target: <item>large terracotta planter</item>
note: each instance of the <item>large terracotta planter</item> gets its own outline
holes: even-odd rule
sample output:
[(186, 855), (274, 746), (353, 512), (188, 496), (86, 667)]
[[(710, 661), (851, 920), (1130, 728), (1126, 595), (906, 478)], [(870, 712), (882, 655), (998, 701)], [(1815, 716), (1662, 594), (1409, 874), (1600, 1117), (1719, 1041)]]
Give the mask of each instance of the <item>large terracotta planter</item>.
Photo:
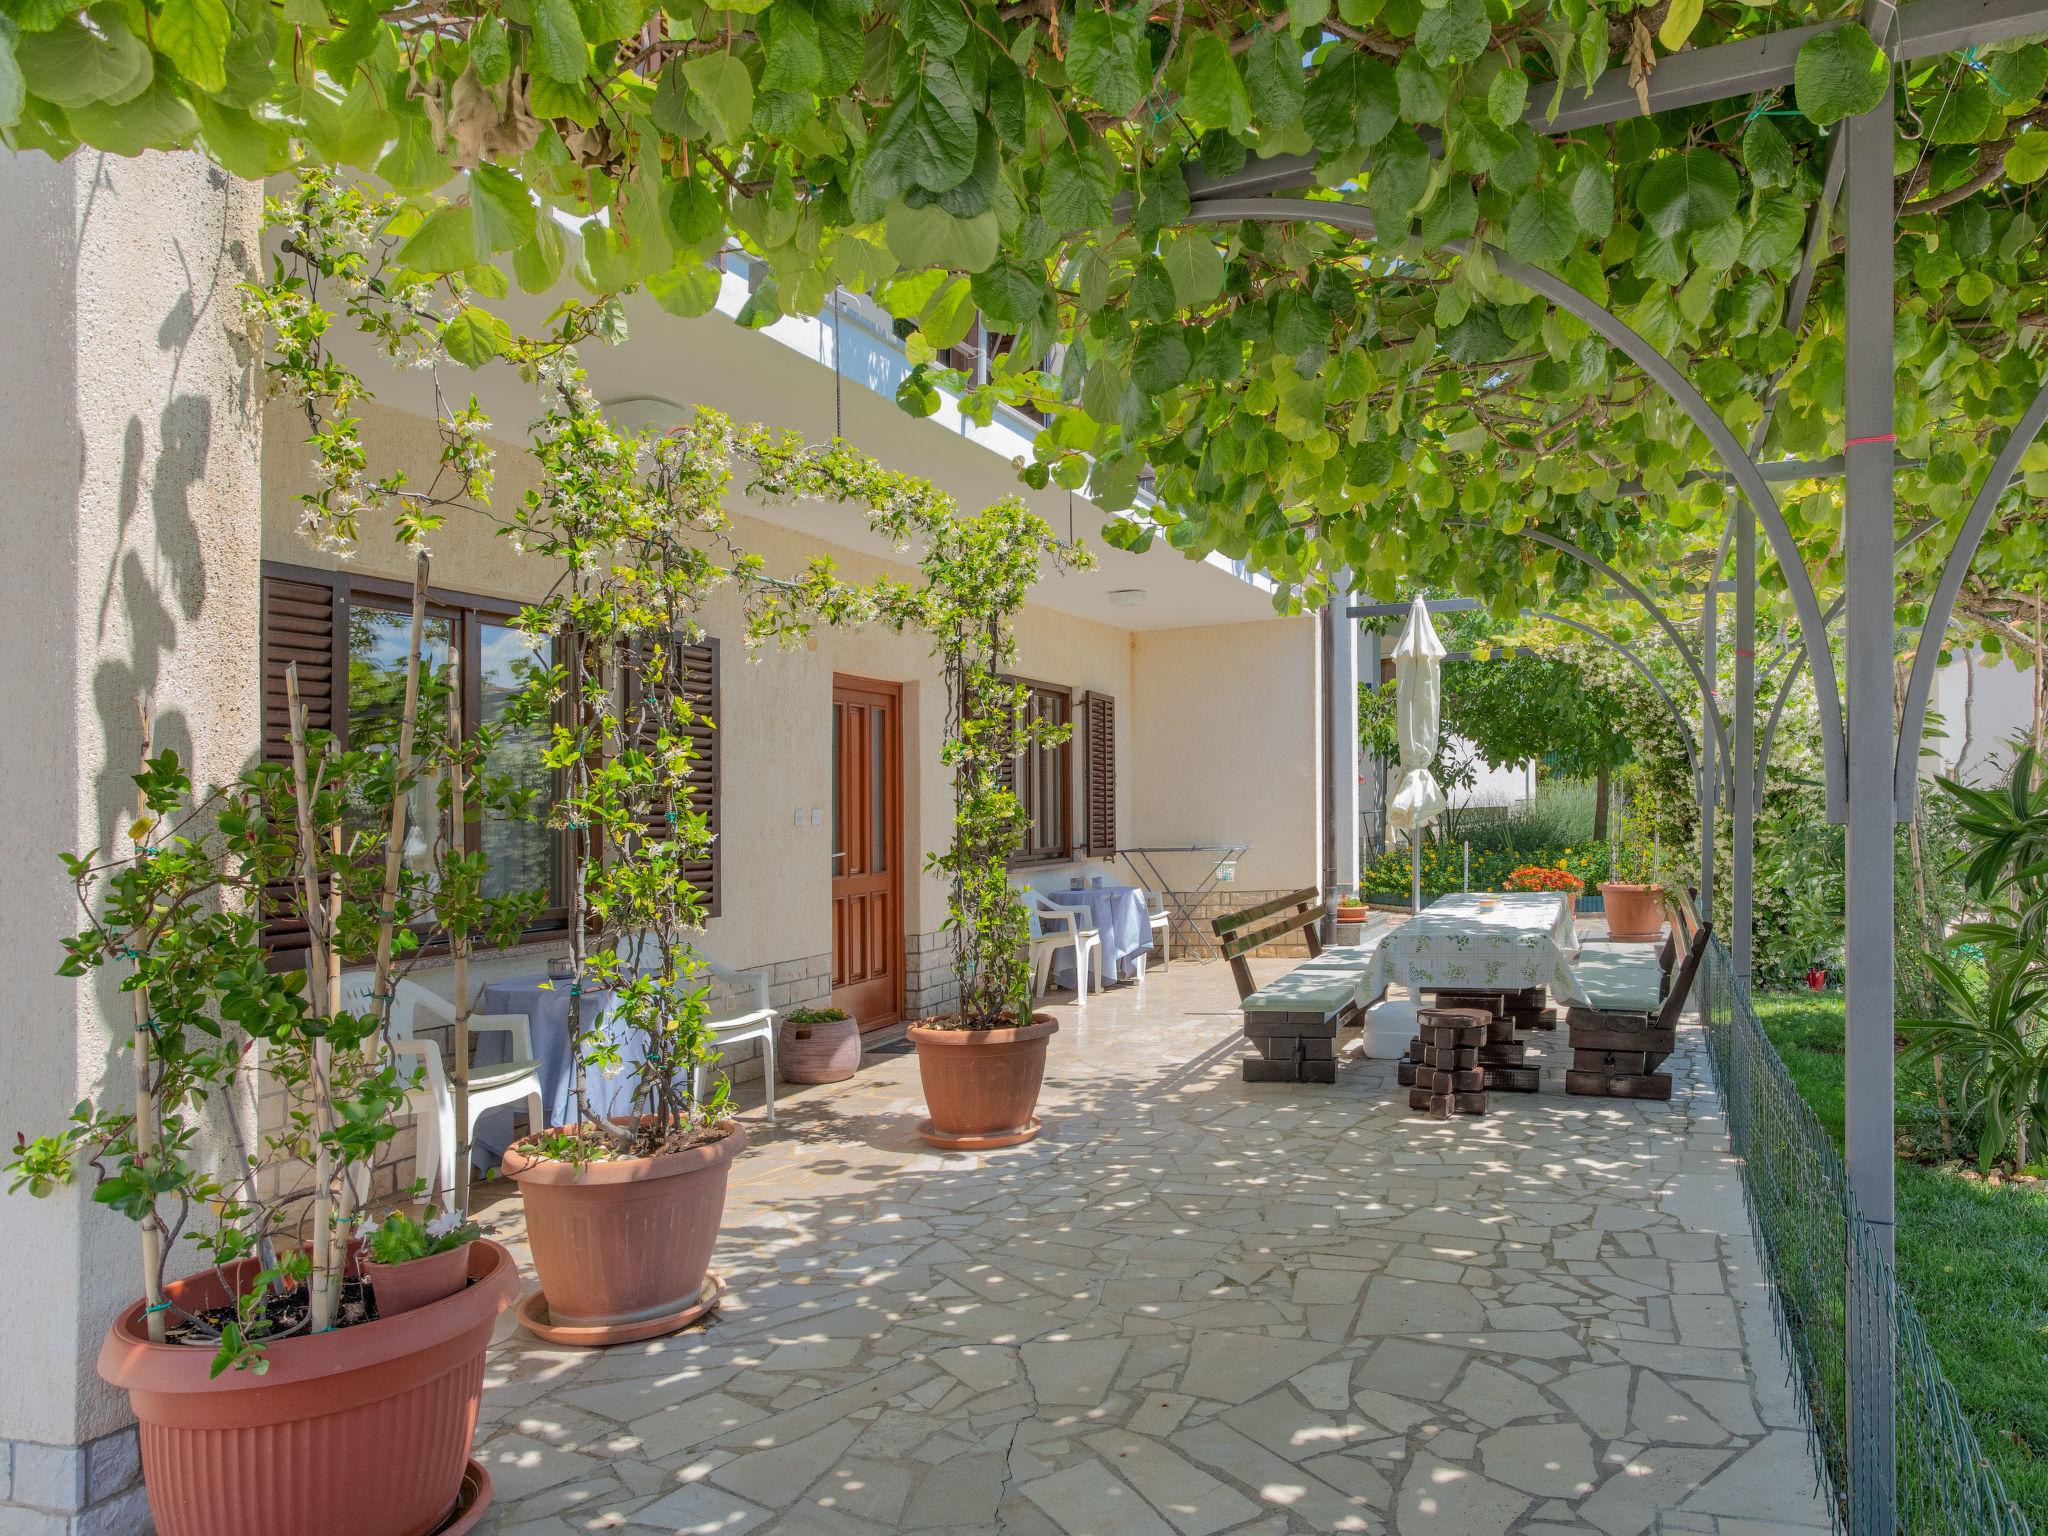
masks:
[(1660, 888), (1654, 885), (1630, 883), (1601, 883), (1601, 888), (1609, 938), (1621, 941), (1654, 941), (1660, 937), (1663, 919)]
[(919, 1134), (928, 1144), (944, 1148), (970, 1150), (1014, 1145), (1035, 1138), (1041, 1126), (1034, 1112), (1042, 1083), (1049, 1039), (1059, 1028), (1052, 1016), (1038, 1012), (1026, 1026), (983, 1030), (951, 1030), (913, 1024), (907, 1032), (915, 1047), (930, 1117), (919, 1125)]
[(775, 1048), (781, 1077), (791, 1083), (818, 1084), (845, 1080), (853, 1077), (861, 1064), (862, 1046), (858, 1022), (851, 1018), (803, 1023), (784, 1021)]
[[(455, 1294), (404, 1314), (326, 1333), (282, 1338), (269, 1346), (267, 1372), (233, 1371), (211, 1380), (212, 1347), (150, 1342), (139, 1301), (114, 1322), (99, 1354), (99, 1374), (127, 1393), (137, 1419), (148, 1498), (158, 1536), (423, 1536), (443, 1528), (467, 1496), (469, 1523), (482, 1513), (465, 1484), (492, 1325), (519, 1290), (516, 1264), (503, 1246), (481, 1239), (469, 1245), (469, 1285)], [(169, 1286), (170, 1298), (191, 1312), (226, 1305), (232, 1293), (216, 1272), (208, 1271)], [(230, 1282), (245, 1287), (258, 1268), (253, 1258), (230, 1267)]]
[(657, 1157), (593, 1161), (581, 1166), (527, 1156), (515, 1146), (504, 1154), (503, 1172), (519, 1184), (540, 1295), (521, 1304), (520, 1320), (529, 1330), (557, 1342), (600, 1345), (650, 1338), (685, 1326), (715, 1305), (717, 1284), (706, 1275), (725, 1207), (730, 1162), (746, 1145), (745, 1131), (734, 1121), (719, 1140)]

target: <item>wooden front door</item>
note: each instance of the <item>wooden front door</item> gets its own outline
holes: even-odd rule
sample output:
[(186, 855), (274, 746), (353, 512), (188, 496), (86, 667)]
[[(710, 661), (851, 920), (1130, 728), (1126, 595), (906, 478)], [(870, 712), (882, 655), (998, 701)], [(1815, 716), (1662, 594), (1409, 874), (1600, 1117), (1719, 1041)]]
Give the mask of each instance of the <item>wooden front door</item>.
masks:
[(902, 889), (900, 689), (897, 685), (836, 676), (833, 703), (833, 828), (831, 886), (833, 947), (832, 1000), (868, 1031), (894, 1022), (902, 1016)]

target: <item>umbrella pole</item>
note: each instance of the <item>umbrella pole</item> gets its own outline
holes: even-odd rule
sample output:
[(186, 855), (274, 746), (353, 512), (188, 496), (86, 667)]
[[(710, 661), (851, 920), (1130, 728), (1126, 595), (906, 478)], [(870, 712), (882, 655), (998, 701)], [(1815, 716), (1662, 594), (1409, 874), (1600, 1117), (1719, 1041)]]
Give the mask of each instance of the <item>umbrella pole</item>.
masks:
[(1420, 826), (1411, 829), (1411, 909), (1413, 913), (1419, 914), (1422, 909), (1420, 844), (1422, 833)]

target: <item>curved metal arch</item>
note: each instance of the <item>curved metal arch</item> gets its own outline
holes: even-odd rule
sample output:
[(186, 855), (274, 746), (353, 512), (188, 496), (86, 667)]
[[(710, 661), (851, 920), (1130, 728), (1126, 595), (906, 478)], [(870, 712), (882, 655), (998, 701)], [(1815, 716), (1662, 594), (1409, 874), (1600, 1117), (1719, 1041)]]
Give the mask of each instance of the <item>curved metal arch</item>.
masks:
[[(1703, 719), (1712, 721), (1716, 740), (1725, 760), (1732, 761), (1726, 728), (1720, 719), (1718, 705), (1704, 671), (1677, 625), (1641, 588), (1605, 562), (1571, 542), (1534, 529), (1520, 529), (1508, 536), (1530, 538), (1569, 556), (1615, 582), (1659, 626), (1683, 658), (1701, 698)], [(1451, 519), (1449, 525), (1479, 528), (1488, 526), (1461, 519)], [(1602, 633), (1590, 629), (1586, 632), (1616, 644)], [(1698, 771), (1697, 753), (1693, 754), (1696, 776)]]
[(1665, 703), (1680, 733), (1693, 775), (1697, 779), (1701, 770), (1697, 741), (1686, 716), (1661, 680), (1633, 648), (1596, 627), (1551, 611), (1525, 608), (1520, 610), (1524, 616), (1557, 623), (1586, 635), (1607, 645), (1631, 663)]
[[(1482, 242), (1461, 239), (1445, 242), (1445, 248), (1464, 255), (1481, 245), (1501, 272), (1581, 319), (1634, 362), (1678, 403), (1710, 442), (1759, 518), (1785, 576), (1801, 621), (1802, 641), (1816, 678), (1825, 753), (1828, 814), (1835, 821), (1846, 815), (1844, 729), (1839, 678), (1826, 641), (1817, 595), (1778, 504), (1753, 459), (1742, 448), (1724, 422), (1674, 364), (1612, 312), (1565, 282)], [(1299, 198), (1220, 198), (1194, 206), (1184, 222), (1194, 224), (1258, 222), (1318, 222), (1371, 237), (1377, 230), (1370, 210), (1354, 204)]]
[(2020, 460), (2048, 421), (2048, 379), (2044, 379), (2041, 389), (2013, 429), (1992, 466), (1947, 557), (1940, 582), (1921, 629), (1901, 715), (1894, 776), (1894, 792), (1899, 820), (1911, 819), (1916, 801), (1921, 730), (1941, 647), (1940, 642), (1952, 618), (1955, 602), (1996, 508), (2010, 487)]

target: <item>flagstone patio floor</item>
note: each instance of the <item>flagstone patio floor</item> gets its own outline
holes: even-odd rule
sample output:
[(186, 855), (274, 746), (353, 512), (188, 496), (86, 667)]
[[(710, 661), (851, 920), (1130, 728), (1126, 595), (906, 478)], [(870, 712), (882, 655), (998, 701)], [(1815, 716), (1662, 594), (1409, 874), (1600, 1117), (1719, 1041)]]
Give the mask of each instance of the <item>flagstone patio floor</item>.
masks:
[[(1361, 1060), (1351, 1031), (1336, 1087), (1243, 1084), (1235, 993), (1225, 966), (1183, 962), (1076, 1007), (1060, 1003), (1036, 1143), (981, 1155), (937, 1154), (912, 1134), (922, 1106), (914, 1055), (880, 1056), (850, 1082), (781, 1094), (775, 1128), (750, 1109), (715, 1264), (730, 1289), (713, 1324), (660, 1341), (599, 1352), (540, 1345), (504, 1319), (488, 1370), (478, 1453), (496, 1481), (498, 1536), (561, 1536), (590, 1532), (1132, 1536), (1311, 1533), (1783, 1536), (1826, 1529), (1697, 1027), (1684, 1031), (1671, 1104), (1498, 1094), (1488, 1115), (1437, 1124), (1409, 1112), (1389, 1062)], [(514, 1198), (487, 1211), (488, 1228), (524, 1255)], [(1528, 1036), (1560, 1076), (1562, 1033)]]

